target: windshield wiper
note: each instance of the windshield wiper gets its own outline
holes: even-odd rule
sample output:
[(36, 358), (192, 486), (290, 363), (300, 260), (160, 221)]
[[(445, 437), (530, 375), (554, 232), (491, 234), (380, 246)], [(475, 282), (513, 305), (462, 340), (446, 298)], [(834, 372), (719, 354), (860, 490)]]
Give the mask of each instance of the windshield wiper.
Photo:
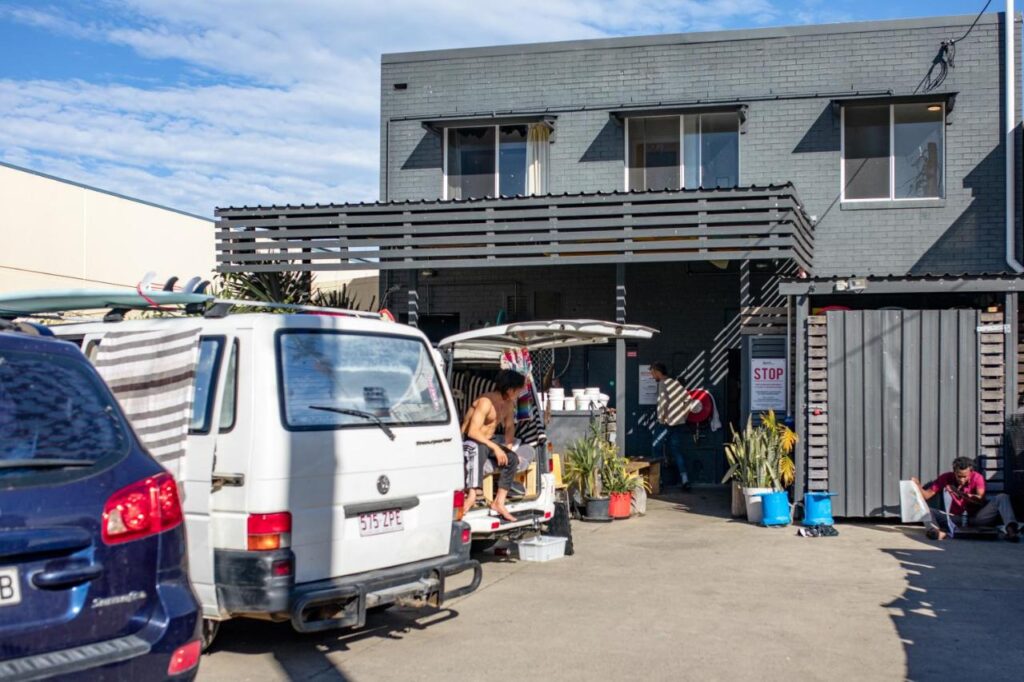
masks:
[(74, 467), (86, 467), (94, 465), (96, 460), (69, 459), (67, 458), (42, 458), (30, 459), (0, 460), (0, 469), (21, 468), (51, 468)]
[(319, 410), (333, 412), (346, 415), (359, 417), (375, 423), (392, 441), (396, 438), (393, 432), (380, 418), (373, 414), (365, 411), (360, 410), (328, 406), (310, 405), (309, 408)]

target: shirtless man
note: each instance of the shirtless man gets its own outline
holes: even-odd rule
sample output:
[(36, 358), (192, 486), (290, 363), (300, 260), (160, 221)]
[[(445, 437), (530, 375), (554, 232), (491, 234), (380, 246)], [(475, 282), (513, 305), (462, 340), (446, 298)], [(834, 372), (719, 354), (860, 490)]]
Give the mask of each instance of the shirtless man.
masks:
[[(465, 511), (471, 510), (482, 490), (483, 469), (487, 459), (494, 459), (498, 471), (497, 492), (489, 508), (506, 521), (516, 521), (515, 517), (504, 506), (517, 470), (519, 459), (513, 450), (515, 430), (515, 406), (517, 398), (525, 385), (526, 376), (510, 370), (500, 370), (496, 378), (496, 390), (480, 395), (472, 404), (462, 423), (462, 430), (468, 461), (468, 493), (465, 500)], [(500, 422), (504, 427), (504, 447), (492, 439)]]

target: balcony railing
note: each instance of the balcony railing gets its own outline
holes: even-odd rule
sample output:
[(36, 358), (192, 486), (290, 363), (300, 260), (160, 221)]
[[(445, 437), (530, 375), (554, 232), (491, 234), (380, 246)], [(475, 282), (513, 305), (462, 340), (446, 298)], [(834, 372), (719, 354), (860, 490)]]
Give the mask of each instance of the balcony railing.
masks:
[(677, 190), (559, 195), (472, 200), (295, 206), (225, 208), (217, 210), (217, 269), (222, 272), (508, 267), (565, 264), (792, 259), (809, 274), (813, 269), (813, 230), (791, 183), (787, 185), (705, 190)]

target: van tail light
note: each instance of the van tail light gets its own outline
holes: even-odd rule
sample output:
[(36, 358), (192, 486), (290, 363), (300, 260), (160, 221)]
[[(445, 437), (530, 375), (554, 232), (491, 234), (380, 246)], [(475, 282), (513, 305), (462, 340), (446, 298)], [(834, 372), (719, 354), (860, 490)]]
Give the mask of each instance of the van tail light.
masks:
[(464, 528), (461, 533), (461, 540), (462, 544), (468, 544), (471, 540), (471, 532), (469, 528)]
[(464, 515), (465, 495), (464, 490), (455, 490), (453, 497), (453, 521), (461, 521)]
[(249, 514), (247, 521), (247, 546), (249, 551), (268, 551), (289, 547), (292, 524), (291, 514), (287, 512), (265, 514)]
[(170, 660), (167, 671), (168, 676), (178, 675), (193, 669), (198, 664), (201, 651), (201, 642), (197, 640), (176, 649), (173, 653)]
[(161, 473), (130, 485), (114, 493), (107, 501), (103, 509), (101, 535), (105, 544), (110, 545), (132, 541), (154, 535), (181, 525), (183, 518), (177, 484), (169, 473)]

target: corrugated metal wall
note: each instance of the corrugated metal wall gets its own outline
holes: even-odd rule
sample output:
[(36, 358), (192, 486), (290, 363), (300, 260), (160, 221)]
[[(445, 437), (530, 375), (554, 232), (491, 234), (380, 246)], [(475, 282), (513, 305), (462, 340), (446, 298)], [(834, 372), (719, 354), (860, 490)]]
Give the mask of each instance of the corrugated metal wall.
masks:
[(977, 456), (979, 452), (979, 310), (875, 310), (869, 311), (827, 312), (828, 403), (828, 489), (837, 494), (833, 501), (834, 514), (845, 517), (899, 516), (899, 480), (917, 476), (926, 482), (948, 468), (956, 455)]

